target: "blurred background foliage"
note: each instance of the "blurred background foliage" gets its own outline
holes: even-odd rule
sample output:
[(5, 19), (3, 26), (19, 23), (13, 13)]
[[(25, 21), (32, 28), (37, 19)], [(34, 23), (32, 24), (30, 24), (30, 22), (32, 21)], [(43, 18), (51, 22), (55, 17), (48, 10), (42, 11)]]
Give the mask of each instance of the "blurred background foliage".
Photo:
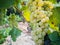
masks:
[[(20, 22), (20, 21), (24, 21), (24, 19), (26, 19), (26, 21), (29, 21), (29, 14), (30, 13), (29, 10), (28, 10), (25, 12), (25, 15), (22, 15), (22, 11), (28, 9), (28, 7), (26, 6), (28, 2), (28, 0), (6, 0), (4, 1), (4, 0), (0, 0), (0, 26), (2, 26), (2, 28), (0, 29), (0, 44), (3, 43), (6, 40), (7, 36), (11, 35), (11, 37), (13, 41), (16, 41), (16, 38), (21, 34), (22, 31), (17, 28), (17, 24), (18, 24), (18, 22)], [(47, 40), (50, 40), (51, 43), (51, 45), (60, 45), (59, 41), (60, 41), (60, 2), (59, 2), (60, 0), (46, 0), (46, 1), (51, 1), (52, 3), (54, 3), (53, 15), (50, 17), (49, 26), (55, 30), (54, 32), (48, 31), (49, 34), (48, 35), (48, 37), (45, 38), (50, 38), (45, 40), (45, 44), (44, 45), (46, 45)], [(3, 25), (5, 25), (8, 24), (8, 28), (6, 26), (5, 27)], [(58, 31), (55, 31), (58, 30)], [(57, 28), (59, 28), (57, 29)], [(28, 14), (27, 14), (28, 13)], [(26, 18), (25, 17), (26, 17)], [(27, 17), (28, 17), (28, 18)], [(16, 33), (17, 32), (17, 33)], [(50, 33), (49, 32), (50, 32)]]

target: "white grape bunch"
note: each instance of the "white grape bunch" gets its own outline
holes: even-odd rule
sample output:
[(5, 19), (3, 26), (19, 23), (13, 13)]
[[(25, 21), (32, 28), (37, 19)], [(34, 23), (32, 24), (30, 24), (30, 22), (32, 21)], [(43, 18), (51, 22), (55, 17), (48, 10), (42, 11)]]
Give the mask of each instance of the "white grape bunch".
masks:
[(32, 32), (31, 30), (32, 37), (36, 44), (37, 45), (44, 45), (44, 36), (45, 36), (47, 31), (49, 28), (48, 24), (49, 20), (49, 18), (52, 14), (53, 4), (49, 1), (37, 0), (30, 0), (29, 2), (28, 0), (27, 7), (28, 5), (30, 12), (31, 10), (30, 21), (31, 25), (32, 23)]

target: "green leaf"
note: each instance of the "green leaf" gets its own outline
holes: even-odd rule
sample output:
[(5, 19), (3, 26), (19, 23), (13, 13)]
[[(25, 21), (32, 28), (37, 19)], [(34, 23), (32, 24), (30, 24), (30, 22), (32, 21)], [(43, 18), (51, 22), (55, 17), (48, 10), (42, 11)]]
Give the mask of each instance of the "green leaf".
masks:
[[(17, 19), (15, 14), (10, 14), (10, 16), (8, 18), (8, 22), (10, 27), (17, 27), (18, 26), (17, 22), (18, 24)], [(13, 22), (14, 22), (14, 23), (13, 24)]]
[(0, 0), (0, 8), (8, 8), (12, 6), (15, 2), (15, 0), (7, 0), (3, 1), (5, 0)]
[(21, 36), (21, 32), (23, 32), (17, 28), (14, 27), (10, 32), (9, 34), (10, 34), (13, 41), (16, 41), (16, 39), (20, 34)]
[(6, 11), (5, 9), (0, 9), (0, 25), (6, 24), (5, 23), (5, 17), (6, 13), (5, 15)]
[(3, 36), (3, 38), (7, 37), (7, 33), (5, 29), (1, 29), (3, 30), (0, 30), (0, 38), (2, 38)]
[(19, 10), (25, 10), (29, 7), (25, 6), (21, 6), (23, 7)]
[(60, 45), (60, 35), (59, 34), (60, 32), (56, 32), (56, 31), (52, 33), (49, 35), (49, 37), (51, 41), (51, 45)]
[(0, 44), (3, 44), (4, 43), (6, 39), (5, 38), (1, 38), (0, 40)]
[(60, 7), (57, 7), (53, 9), (53, 15), (50, 17), (50, 21), (54, 23), (55, 25), (59, 25), (60, 23)]
[(51, 1), (53, 3), (57, 3), (57, 0), (48, 0), (46, 1)]
[(60, 7), (60, 2), (55, 4), (54, 3), (54, 8), (59, 7)]
[(22, 1), (20, 0), (7, 0), (3, 1), (5, 0), (0, 0), (0, 10), (2, 8), (3, 9), (11, 7), (15, 5), (16, 5)]
[(51, 41), (55, 41), (54, 42), (59, 40), (59, 35), (57, 31), (52, 32), (54, 33), (49, 34), (49, 37)]
[(58, 8), (55, 8), (53, 13), (54, 15), (53, 16), (55, 20), (55, 22), (58, 26), (60, 23), (60, 7), (56, 7)]
[(23, 21), (23, 16), (16, 16), (17, 22)]
[(9, 30), (6, 28), (2, 29), (0, 31), (0, 44), (4, 43), (6, 39), (9, 34)]
[(59, 41), (53, 42), (51, 42), (51, 45), (60, 45), (60, 39)]

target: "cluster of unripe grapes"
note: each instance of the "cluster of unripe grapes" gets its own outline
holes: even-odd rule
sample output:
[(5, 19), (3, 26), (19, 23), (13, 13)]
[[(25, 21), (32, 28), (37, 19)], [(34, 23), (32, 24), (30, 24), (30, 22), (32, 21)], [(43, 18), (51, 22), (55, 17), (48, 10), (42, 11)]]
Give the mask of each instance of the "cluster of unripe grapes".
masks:
[(49, 18), (52, 14), (53, 4), (49, 1), (37, 0), (30, 0), (27, 4), (29, 8), (30, 12), (31, 10), (30, 22), (32, 25), (32, 32), (31, 32), (34, 42), (35, 40), (36, 45), (43, 45), (44, 43), (44, 36), (45, 36), (47, 31), (49, 28), (48, 24), (49, 20)]

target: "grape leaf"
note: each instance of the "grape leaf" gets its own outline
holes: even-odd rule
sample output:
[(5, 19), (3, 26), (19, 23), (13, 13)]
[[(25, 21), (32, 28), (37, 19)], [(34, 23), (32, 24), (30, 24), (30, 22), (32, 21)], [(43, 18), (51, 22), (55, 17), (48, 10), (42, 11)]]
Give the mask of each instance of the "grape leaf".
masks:
[(54, 5), (54, 9), (56, 7), (60, 7), (60, 2), (55, 4)]
[(7, 8), (13, 5), (15, 1), (16, 0), (7, 0), (3, 1), (5, 0), (0, 0), (0, 8)]
[(6, 39), (5, 38), (1, 38), (0, 40), (0, 44), (3, 44), (4, 43)]
[(59, 35), (57, 31), (52, 32), (54, 33), (49, 34), (49, 37), (51, 41), (58, 41), (59, 39)]
[(60, 35), (59, 34), (60, 32), (54, 31), (56, 32), (51, 33), (49, 36), (49, 37), (51, 41), (51, 45), (60, 45)]
[(57, 0), (47, 0), (50, 1), (53, 3), (57, 3)]
[(13, 41), (16, 41), (16, 39), (20, 34), (21, 36), (21, 32), (23, 32), (17, 28), (14, 27), (10, 32), (9, 34), (10, 34)]
[(3, 8), (3, 9), (11, 7), (18, 4), (19, 2), (20, 4), (20, 0), (7, 0), (3, 1), (5, 0), (0, 0), (0, 9)]
[(60, 7), (56, 7), (55, 9), (54, 7), (53, 14), (50, 18), (50, 21), (54, 23), (55, 25), (59, 25), (60, 23)]
[(2, 29), (0, 29), (0, 44), (4, 43), (6, 39), (9, 34), (10, 29), (9, 31), (10, 27), (8, 30), (8, 28), (4, 29), (6, 28)]
[(51, 42), (51, 45), (60, 45), (60, 39), (59, 41), (53, 42)]

